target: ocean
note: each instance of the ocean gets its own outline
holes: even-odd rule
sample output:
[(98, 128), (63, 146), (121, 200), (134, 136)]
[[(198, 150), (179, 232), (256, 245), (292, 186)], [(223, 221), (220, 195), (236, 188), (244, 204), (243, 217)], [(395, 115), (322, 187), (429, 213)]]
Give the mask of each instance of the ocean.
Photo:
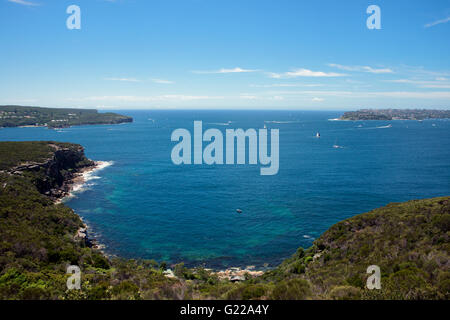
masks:
[[(299, 246), (306, 248), (329, 227), (342, 220), (387, 204), (415, 199), (450, 195), (450, 120), (403, 121), (329, 121), (340, 116), (342, 112), (320, 111), (241, 111), (157, 110), (140, 111), (120, 110), (116, 112), (132, 116), (135, 122), (129, 124), (80, 126), (56, 130), (41, 128), (0, 128), (0, 141), (51, 140), (83, 144), (87, 156), (94, 160), (108, 161), (110, 165), (92, 174), (85, 185), (75, 191), (73, 196), (65, 201), (90, 226), (90, 234), (103, 244), (107, 253), (126, 258), (142, 258), (173, 263), (184, 262), (188, 266), (204, 266), (217, 269), (239, 266), (273, 267), (294, 253)], [(225, 133), (225, 129), (244, 128), (278, 128), (280, 133), (279, 170), (278, 175), (260, 176), (260, 165), (174, 165), (171, 160), (171, 150), (176, 143), (170, 140), (172, 130), (183, 128), (193, 132), (193, 120), (202, 120), (204, 129), (216, 128)], [(314, 137), (319, 131), (321, 138)]]

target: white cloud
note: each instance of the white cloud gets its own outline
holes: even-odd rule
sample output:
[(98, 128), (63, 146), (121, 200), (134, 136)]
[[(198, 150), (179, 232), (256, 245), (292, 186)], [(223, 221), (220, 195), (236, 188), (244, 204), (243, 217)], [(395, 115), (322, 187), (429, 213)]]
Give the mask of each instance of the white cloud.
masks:
[(306, 77), (336, 77), (345, 76), (345, 74), (330, 72), (329, 73), (320, 71), (314, 71), (307, 69), (301, 68), (299, 69), (295, 69), (295, 70), (283, 73), (268, 73), (269, 77), (277, 79), (284, 78)]
[(311, 100), (314, 102), (320, 102), (325, 100), (323, 98), (315, 97)]
[(236, 73), (243, 73), (256, 72), (259, 70), (245, 69), (238, 67), (237, 67), (235, 68), (228, 69), (224, 68), (218, 70), (212, 71), (192, 71), (193, 73), (202, 74), (217, 74)]
[(332, 64), (328, 64), (328, 66), (340, 69), (341, 70), (349, 71), (366, 72), (377, 74), (392, 73), (393, 73), (393, 70), (388, 68), (381, 68), (379, 69), (373, 68), (369, 66), (347, 66), (338, 64), (330, 63)]
[(444, 19), (438, 20), (424, 25), (425, 28), (428, 28), (439, 24), (443, 24), (449, 22), (450, 20), (450, 16)]
[(150, 79), (154, 82), (160, 84), (173, 84), (174, 82), (169, 80), (159, 79)]
[(20, 0), (7, 0), (10, 2), (23, 5), (28, 6), (38, 6), (41, 5), (30, 1)]
[(133, 78), (106, 78), (104, 80), (110, 81), (114, 81), (131, 82), (140, 82), (140, 80)]

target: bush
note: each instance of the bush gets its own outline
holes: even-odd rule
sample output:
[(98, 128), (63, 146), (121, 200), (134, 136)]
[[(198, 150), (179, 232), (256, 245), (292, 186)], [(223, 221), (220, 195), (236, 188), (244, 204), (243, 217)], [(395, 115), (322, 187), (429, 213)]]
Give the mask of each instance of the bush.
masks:
[(311, 293), (309, 284), (306, 280), (300, 279), (292, 279), (290, 280), (282, 281), (276, 285), (273, 291), (272, 290), (271, 298), (275, 300), (303, 300), (307, 298)]
[(357, 300), (361, 299), (362, 293), (361, 289), (351, 286), (336, 286), (330, 291), (329, 296), (331, 299), (336, 300)]
[(305, 266), (302, 261), (299, 261), (295, 263), (294, 264), (292, 267), (292, 272), (296, 274), (301, 274), (305, 273)]

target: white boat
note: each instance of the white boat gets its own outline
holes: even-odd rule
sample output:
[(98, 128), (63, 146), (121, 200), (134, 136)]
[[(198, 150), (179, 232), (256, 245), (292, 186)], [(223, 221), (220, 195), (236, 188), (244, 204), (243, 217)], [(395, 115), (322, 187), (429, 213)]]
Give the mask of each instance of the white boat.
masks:
[(320, 138), (320, 133), (318, 131), (316, 134), (316, 138)]

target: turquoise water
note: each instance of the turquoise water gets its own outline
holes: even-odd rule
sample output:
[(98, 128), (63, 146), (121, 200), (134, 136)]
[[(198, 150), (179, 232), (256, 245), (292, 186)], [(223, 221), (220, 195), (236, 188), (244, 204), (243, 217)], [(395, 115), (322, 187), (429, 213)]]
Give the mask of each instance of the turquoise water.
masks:
[[(106, 246), (106, 252), (129, 258), (149, 258), (172, 263), (182, 261), (191, 266), (204, 264), (209, 267), (220, 268), (230, 266), (265, 265), (273, 266), (292, 254), (298, 246), (309, 247), (314, 239), (336, 222), (352, 216), (389, 203), (450, 194), (450, 120), (406, 121), (369, 121), (355, 122), (327, 121), (339, 116), (341, 112), (246, 111), (128, 111), (118, 111), (134, 117), (135, 122), (130, 124), (73, 127), (56, 131), (43, 128), (14, 128), (0, 129), (0, 140), (56, 140), (83, 144), (88, 157), (95, 160), (113, 161), (113, 165), (95, 173), (96, 179), (89, 180), (84, 189), (67, 202), (90, 226), (97, 239)], [(260, 176), (260, 166), (206, 166), (174, 166), (169, 155), (175, 143), (170, 141), (171, 132), (177, 128), (186, 128), (193, 131), (193, 120), (202, 120), (204, 128), (213, 127), (224, 131), (228, 128), (262, 128), (265, 120), (268, 128), (278, 128), (280, 132), (280, 170), (276, 176)], [(321, 139), (314, 138), (317, 131), (321, 133)], [(235, 212), (237, 208), (243, 209), (242, 215)], [(335, 143), (344, 148), (332, 148)]]

